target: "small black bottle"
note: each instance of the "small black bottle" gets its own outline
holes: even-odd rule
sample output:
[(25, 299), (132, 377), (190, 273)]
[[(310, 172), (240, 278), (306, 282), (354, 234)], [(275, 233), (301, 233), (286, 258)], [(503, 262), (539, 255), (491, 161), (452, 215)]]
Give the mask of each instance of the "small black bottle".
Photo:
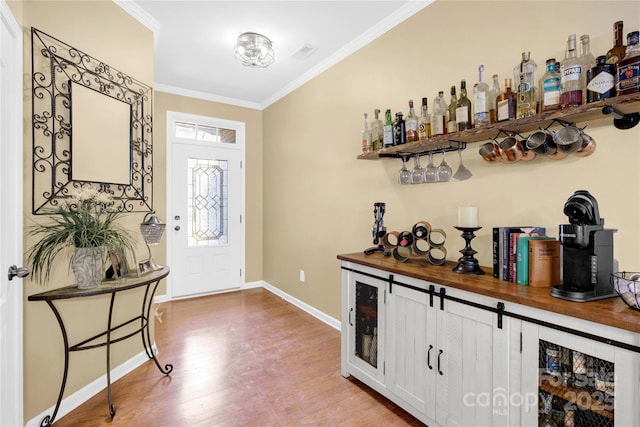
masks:
[(405, 121), (402, 113), (396, 113), (396, 120), (393, 125), (393, 141), (394, 145), (406, 144), (406, 132)]
[(589, 103), (616, 96), (616, 66), (613, 64), (606, 64), (606, 56), (602, 55), (597, 57), (596, 62), (596, 66), (587, 71), (587, 102)]

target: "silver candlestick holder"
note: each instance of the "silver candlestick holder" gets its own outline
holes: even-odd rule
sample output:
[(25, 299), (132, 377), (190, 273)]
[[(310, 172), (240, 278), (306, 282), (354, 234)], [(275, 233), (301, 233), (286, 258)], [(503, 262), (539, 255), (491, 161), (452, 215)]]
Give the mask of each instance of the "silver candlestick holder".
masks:
[(477, 252), (471, 246), (471, 241), (475, 236), (474, 232), (482, 228), (482, 227), (456, 227), (456, 229), (462, 231), (462, 237), (465, 241), (465, 247), (459, 251), (462, 255), (458, 260), (458, 264), (453, 268), (453, 272), (461, 274), (482, 275), (486, 273), (480, 268), (478, 260), (474, 256)]

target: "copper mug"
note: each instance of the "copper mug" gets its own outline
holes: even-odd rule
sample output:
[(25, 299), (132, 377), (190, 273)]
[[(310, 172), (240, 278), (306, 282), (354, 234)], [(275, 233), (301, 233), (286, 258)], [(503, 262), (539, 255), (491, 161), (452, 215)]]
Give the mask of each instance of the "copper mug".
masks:
[(553, 139), (558, 148), (559, 151), (566, 153), (573, 153), (581, 149), (583, 142), (582, 131), (574, 126), (570, 125), (565, 125), (554, 133)]
[(499, 148), (494, 142), (488, 142), (481, 145), (479, 152), (480, 156), (486, 161), (491, 162), (499, 161), (501, 158)]
[(596, 147), (596, 142), (592, 137), (588, 135), (583, 133), (582, 136), (582, 144), (579, 150), (573, 153), (576, 157), (585, 157), (591, 155), (595, 151)]
[(506, 163), (511, 163), (516, 162), (522, 159), (524, 154), (524, 150), (520, 142), (514, 137), (507, 137), (499, 143), (499, 145), (502, 161)]
[(561, 159), (566, 157), (568, 153), (560, 151), (551, 133), (545, 129), (540, 129), (540, 130), (529, 135), (526, 141), (526, 145), (529, 150), (533, 150), (536, 154), (543, 155), (555, 160)]

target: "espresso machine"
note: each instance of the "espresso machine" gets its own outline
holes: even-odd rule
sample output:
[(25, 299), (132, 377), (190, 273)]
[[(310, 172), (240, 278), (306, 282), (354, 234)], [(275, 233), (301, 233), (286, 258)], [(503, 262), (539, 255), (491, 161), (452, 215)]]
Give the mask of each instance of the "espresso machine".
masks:
[(610, 276), (613, 271), (614, 260), (613, 253), (613, 235), (616, 229), (604, 229), (604, 219), (600, 218), (597, 201), (588, 191), (580, 190), (574, 193), (564, 205), (564, 213), (568, 216), (569, 224), (559, 224), (559, 238), (562, 250), (562, 284), (553, 287), (551, 291), (552, 296), (572, 301), (583, 302), (597, 300), (616, 296), (616, 292), (610, 284)]

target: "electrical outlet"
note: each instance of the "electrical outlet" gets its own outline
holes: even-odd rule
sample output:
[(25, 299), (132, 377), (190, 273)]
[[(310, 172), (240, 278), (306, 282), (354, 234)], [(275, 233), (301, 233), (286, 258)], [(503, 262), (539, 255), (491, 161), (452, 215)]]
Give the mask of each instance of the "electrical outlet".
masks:
[(305, 282), (305, 274), (304, 270), (300, 270), (299, 273), (299, 281), (303, 283)]

